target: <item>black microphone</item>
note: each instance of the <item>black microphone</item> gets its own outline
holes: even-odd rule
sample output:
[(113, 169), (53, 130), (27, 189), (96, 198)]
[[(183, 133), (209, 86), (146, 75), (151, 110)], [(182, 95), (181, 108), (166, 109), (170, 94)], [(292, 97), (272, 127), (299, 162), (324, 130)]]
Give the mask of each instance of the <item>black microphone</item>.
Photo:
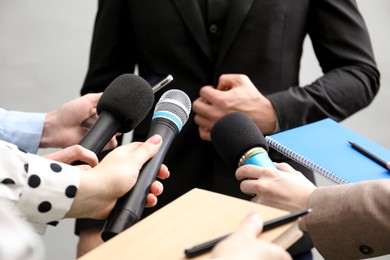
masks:
[(143, 212), (145, 205), (147, 196), (150, 191), (150, 187), (155, 179), (167, 152), (175, 136), (179, 133), (181, 129), (187, 121), (191, 110), (191, 101), (185, 93), (177, 89), (173, 89), (164, 93), (156, 105), (149, 132), (148, 137), (158, 134), (162, 137), (163, 142), (162, 146), (156, 155), (147, 162), (145, 164), (140, 171), (138, 179), (134, 187), (126, 194), (118, 200), (105, 223), (101, 236), (104, 241), (108, 240), (139, 221)]
[(249, 164), (271, 168), (276, 168), (276, 167), (268, 156), (269, 147), (263, 135), (255, 123), (247, 116), (243, 113), (239, 112), (235, 112), (226, 115), (217, 121), (211, 129), (211, 140), (214, 147), (224, 161), (234, 169), (243, 165)]
[(125, 133), (130, 131), (136, 127), (146, 116), (152, 108), (154, 101), (154, 93), (149, 83), (141, 77), (133, 74), (122, 74), (112, 81), (102, 95), (97, 105), (97, 111), (99, 117), (80, 142), (79, 144), (85, 148), (90, 150), (97, 154), (100, 153), (103, 148), (114, 135), (118, 132)]

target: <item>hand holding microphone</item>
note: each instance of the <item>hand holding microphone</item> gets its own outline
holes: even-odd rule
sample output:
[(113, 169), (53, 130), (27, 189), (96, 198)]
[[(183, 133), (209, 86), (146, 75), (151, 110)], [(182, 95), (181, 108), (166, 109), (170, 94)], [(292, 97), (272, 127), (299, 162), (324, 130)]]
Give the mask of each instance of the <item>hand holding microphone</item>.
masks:
[(143, 166), (141, 170), (137, 181), (132, 190), (120, 198), (106, 221), (102, 234), (102, 239), (106, 241), (139, 221), (144, 209), (146, 197), (150, 190), (150, 186), (155, 179), (158, 171), (173, 139), (179, 133), (181, 129), (187, 121), (191, 110), (191, 101), (185, 93), (179, 90), (173, 89), (164, 93), (156, 105), (148, 137), (158, 133), (162, 137), (163, 143), (158, 153)]
[[(251, 201), (291, 211), (298, 210), (305, 208), (308, 196), (311, 192), (314, 185), (304, 177), (301, 173), (296, 171), (290, 166), (286, 164), (278, 164), (278, 170), (268, 156), (268, 145), (264, 137), (258, 128), (251, 119), (244, 114), (239, 112), (235, 112), (227, 115), (219, 120), (212, 129), (211, 135), (213, 145), (225, 162), (234, 168), (238, 168), (236, 172), (236, 177), (241, 183), (240, 188), (243, 193), (254, 196)], [(244, 165), (246, 167), (239, 167)]]
[(149, 83), (139, 76), (132, 74), (122, 74), (112, 81), (101, 97), (97, 105), (97, 110), (99, 117), (95, 123), (80, 142), (80, 145), (98, 154), (113, 136), (118, 132), (125, 133), (134, 129), (146, 116), (153, 106), (154, 100), (154, 93)]

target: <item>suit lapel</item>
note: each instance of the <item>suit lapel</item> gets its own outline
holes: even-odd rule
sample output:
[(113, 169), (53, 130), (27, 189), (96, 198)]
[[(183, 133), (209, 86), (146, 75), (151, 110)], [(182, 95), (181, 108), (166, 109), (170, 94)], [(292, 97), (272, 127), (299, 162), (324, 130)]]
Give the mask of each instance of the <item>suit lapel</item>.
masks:
[(233, 42), (236, 37), (239, 30), (250, 10), (255, 0), (230, 0), (231, 2), (227, 17), (228, 17), (226, 23), (224, 31), (225, 31), (221, 45), (220, 50), (217, 61), (217, 66), (222, 62), (229, 49)]
[(213, 59), (210, 44), (205, 27), (205, 25), (201, 11), (197, 1), (193, 0), (172, 0), (186, 25), (196, 41), (202, 50), (211, 62)]

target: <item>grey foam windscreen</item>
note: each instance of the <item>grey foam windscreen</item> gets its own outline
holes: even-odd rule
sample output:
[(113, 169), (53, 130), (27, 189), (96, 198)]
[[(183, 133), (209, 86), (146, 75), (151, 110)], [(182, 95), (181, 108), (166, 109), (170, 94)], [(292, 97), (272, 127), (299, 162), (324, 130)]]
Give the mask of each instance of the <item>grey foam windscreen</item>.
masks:
[(112, 81), (108, 87), (107, 87), (99, 101), (97, 107), (98, 114), (104, 110), (109, 112), (121, 121), (121, 126), (120, 132), (127, 132), (135, 128), (146, 116), (153, 106), (154, 100), (154, 93), (149, 83), (141, 77), (133, 74), (122, 74)]
[(256, 147), (263, 147), (268, 153), (269, 147), (263, 135), (255, 123), (247, 116), (243, 113), (239, 112), (234, 112), (223, 117), (215, 123), (211, 131), (211, 140), (213, 145), (223, 160), (233, 168), (237, 168), (240, 158), (249, 150)]

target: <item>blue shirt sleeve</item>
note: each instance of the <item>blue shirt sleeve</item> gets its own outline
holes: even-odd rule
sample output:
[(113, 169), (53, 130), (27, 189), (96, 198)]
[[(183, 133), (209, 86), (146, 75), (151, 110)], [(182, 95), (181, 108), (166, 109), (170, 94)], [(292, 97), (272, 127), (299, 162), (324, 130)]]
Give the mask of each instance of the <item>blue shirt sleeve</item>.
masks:
[(33, 113), (29, 112), (9, 111), (0, 108), (0, 139), (14, 144), (24, 151), (31, 153), (36, 153), (38, 150), (43, 130), (44, 122), (46, 113)]

